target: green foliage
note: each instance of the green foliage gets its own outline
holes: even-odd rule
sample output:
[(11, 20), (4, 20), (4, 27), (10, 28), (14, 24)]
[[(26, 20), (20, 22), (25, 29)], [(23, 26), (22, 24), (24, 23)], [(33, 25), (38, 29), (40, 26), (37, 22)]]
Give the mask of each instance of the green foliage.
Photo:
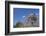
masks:
[(16, 25), (16, 27), (20, 27), (22, 23), (21, 22), (17, 22)]

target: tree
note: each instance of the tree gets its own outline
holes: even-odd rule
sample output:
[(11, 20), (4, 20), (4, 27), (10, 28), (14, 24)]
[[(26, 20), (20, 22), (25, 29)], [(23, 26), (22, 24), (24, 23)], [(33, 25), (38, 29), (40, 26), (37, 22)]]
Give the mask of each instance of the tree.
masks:
[(37, 20), (37, 16), (35, 14), (34, 12), (31, 18), (32, 22), (31, 22), (33, 26), (33, 22), (34, 24)]
[(16, 25), (16, 27), (21, 27), (22, 23), (21, 22), (17, 22)]
[(35, 24), (33, 23), (37, 21), (37, 17), (34, 12), (33, 14), (32, 12), (32, 15), (30, 15), (26, 18), (29, 18), (27, 19), (27, 23), (31, 22), (29, 23), (33, 25), (33, 24)]

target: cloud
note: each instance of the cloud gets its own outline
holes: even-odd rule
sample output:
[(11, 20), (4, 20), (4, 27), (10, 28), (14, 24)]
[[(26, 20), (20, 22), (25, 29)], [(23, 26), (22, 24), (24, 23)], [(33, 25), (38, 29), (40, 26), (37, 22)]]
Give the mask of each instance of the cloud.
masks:
[(35, 14), (38, 15), (38, 13)]
[(25, 16), (21, 16), (24, 18), (25, 18)]

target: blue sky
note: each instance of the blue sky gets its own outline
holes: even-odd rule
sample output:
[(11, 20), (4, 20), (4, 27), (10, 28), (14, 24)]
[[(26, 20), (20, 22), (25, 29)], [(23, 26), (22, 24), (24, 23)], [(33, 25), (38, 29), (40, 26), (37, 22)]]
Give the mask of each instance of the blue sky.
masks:
[(31, 9), (27, 8), (13, 8), (13, 20), (14, 26), (18, 20), (19, 21), (20, 21), (24, 19), (24, 17), (28, 15), (32, 12), (33, 12), (39, 15), (39, 9), (35, 9), (34, 7), (34, 9), (30, 8)]

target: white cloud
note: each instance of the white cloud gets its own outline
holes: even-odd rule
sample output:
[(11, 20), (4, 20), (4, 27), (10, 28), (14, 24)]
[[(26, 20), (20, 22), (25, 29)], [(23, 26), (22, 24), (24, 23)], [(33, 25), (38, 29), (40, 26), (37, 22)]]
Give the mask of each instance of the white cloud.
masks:
[(38, 13), (35, 14), (38, 15)]
[(25, 16), (21, 16), (24, 18), (25, 18)]

